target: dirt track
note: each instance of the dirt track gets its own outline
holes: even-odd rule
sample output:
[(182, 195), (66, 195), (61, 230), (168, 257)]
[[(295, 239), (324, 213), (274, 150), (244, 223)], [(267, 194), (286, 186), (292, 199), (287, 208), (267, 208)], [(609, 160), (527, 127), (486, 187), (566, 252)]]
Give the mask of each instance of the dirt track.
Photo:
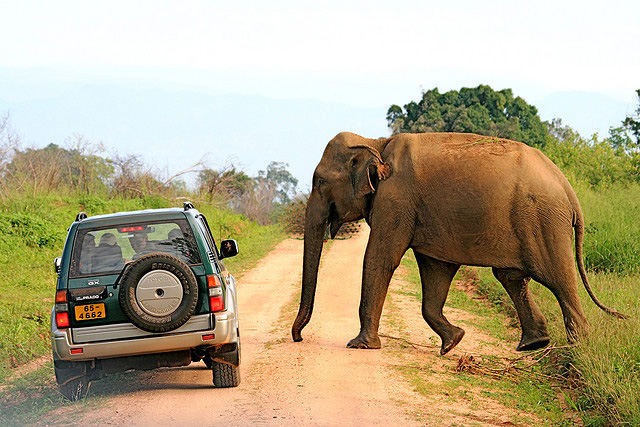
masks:
[[(438, 377), (454, 367), (459, 357), (467, 351), (490, 351), (498, 355), (514, 355), (513, 350), (467, 325), (467, 335), (461, 344), (445, 357), (438, 356), (438, 344), (422, 349), (398, 349), (399, 356), (388, 350), (395, 345), (391, 339), (382, 339), (386, 350), (352, 350), (345, 347), (346, 343), (357, 334), (359, 327), (357, 314), (360, 295), (361, 268), (368, 233), (366, 229), (354, 238), (334, 241), (323, 253), (314, 316), (303, 332), (304, 342), (292, 343), (289, 330), (297, 309), (296, 296), (300, 286), (302, 258), (302, 240), (285, 240), (253, 270), (239, 278), (239, 305), (242, 348), (241, 385), (233, 389), (214, 389), (210, 371), (200, 362), (184, 368), (163, 369), (140, 374), (123, 374), (123, 381), (110, 390), (103, 380), (93, 383), (90, 393), (93, 397), (105, 396), (96, 409), (82, 404), (58, 409), (55, 419), (76, 425), (108, 424), (133, 426), (152, 425), (294, 425), (416, 425), (435, 424), (513, 425), (511, 419), (536, 423), (535, 419), (503, 407), (491, 400), (479, 397), (471, 402), (457, 401), (438, 382)], [(399, 320), (409, 332), (406, 337), (416, 342), (431, 343), (433, 335), (420, 316), (419, 302), (393, 295), (393, 305), (403, 318)], [(419, 395), (395, 368), (402, 363), (425, 365), (434, 371), (434, 396)], [(455, 323), (464, 322), (469, 313), (449, 310), (444, 313)], [(391, 287), (398, 286), (398, 279), (394, 278)]]

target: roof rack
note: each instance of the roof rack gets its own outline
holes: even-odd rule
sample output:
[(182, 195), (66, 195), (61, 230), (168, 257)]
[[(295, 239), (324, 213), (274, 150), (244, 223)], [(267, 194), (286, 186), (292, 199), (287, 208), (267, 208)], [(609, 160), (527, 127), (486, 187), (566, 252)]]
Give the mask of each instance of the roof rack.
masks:
[(185, 201), (183, 204), (183, 207), (185, 211), (189, 210), (190, 209), (194, 209), (194, 205), (189, 201)]
[(87, 216), (86, 212), (81, 212), (76, 216), (76, 220), (74, 221), (81, 221), (87, 218)]

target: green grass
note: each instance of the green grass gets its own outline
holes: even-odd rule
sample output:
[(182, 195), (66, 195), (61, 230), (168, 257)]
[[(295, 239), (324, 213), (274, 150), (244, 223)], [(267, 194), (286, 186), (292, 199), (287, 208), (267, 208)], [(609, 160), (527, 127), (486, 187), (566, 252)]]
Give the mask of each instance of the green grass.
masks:
[[(568, 401), (579, 413), (586, 425), (640, 425), (640, 299), (637, 292), (640, 275), (621, 275), (614, 273), (589, 273), (590, 285), (603, 304), (616, 308), (630, 317), (626, 320), (618, 320), (604, 313), (593, 304), (583, 287), (579, 284), (579, 296), (591, 328), (589, 336), (574, 347), (556, 352), (553, 357), (545, 359), (541, 372), (560, 378), (551, 383), (543, 379), (539, 386), (544, 387), (559, 386), (572, 388), (565, 392)], [(560, 307), (551, 292), (540, 284), (532, 282), (531, 287), (535, 299), (548, 321), (552, 343), (560, 346), (568, 344)], [(476, 281), (476, 291), (494, 305), (496, 311), (509, 314), (514, 311), (507, 294), (488, 269), (474, 269), (475, 274), (465, 273)], [(518, 390), (518, 396), (526, 396), (525, 390)], [(498, 334), (499, 325), (495, 325), (492, 330)], [(512, 317), (512, 325), (517, 325), (516, 318)], [(475, 311), (472, 307), (466, 306), (467, 310)], [(453, 300), (457, 299), (452, 291)], [(514, 330), (519, 334), (519, 328)]]
[[(619, 320), (607, 315), (595, 306), (582, 288), (578, 293), (591, 328), (589, 336), (581, 341), (579, 345), (568, 350), (565, 363), (554, 367), (558, 373), (567, 374), (567, 363), (571, 366), (569, 372), (575, 388), (570, 396), (576, 406), (580, 411), (586, 424), (591, 425), (609, 424), (640, 425), (640, 299), (637, 292), (640, 275), (631, 275), (623, 276), (613, 273), (589, 274), (590, 283), (599, 299), (606, 305), (614, 307), (630, 317), (625, 320)], [(548, 321), (550, 333), (553, 341), (562, 343), (567, 340), (561, 314), (556, 300), (548, 290), (539, 285), (533, 287), (533, 293)]]
[[(566, 422), (566, 415), (558, 405), (558, 386), (543, 379), (549, 372), (546, 365), (534, 365), (524, 373), (517, 375), (494, 376), (480, 373), (450, 372), (444, 384), (433, 384), (431, 378), (435, 373), (433, 369), (414, 363), (407, 359), (405, 353), (410, 345), (394, 341), (386, 344), (389, 352), (403, 361), (396, 369), (413, 387), (415, 391), (426, 396), (431, 396), (434, 390), (446, 390), (451, 399), (473, 400), (475, 394), (469, 390), (477, 390), (482, 395), (490, 398), (510, 408), (518, 408), (523, 414), (512, 421), (525, 424), (532, 423), (527, 414), (533, 414), (551, 425), (560, 425)], [(498, 305), (494, 303), (508, 297), (501, 287), (494, 291), (495, 283), (490, 269), (475, 269), (463, 268), (457, 275), (456, 280), (474, 281), (477, 298), (452, 286), (445, 306), (467, 311), (474, 314), (473, 326), (494, 337), (517, 344), (520, 332), (515, 319), (508, 317), (507, 301)], [(421, 301), (422, 297), (419, 273), (413, 252), (409, 251), (403, 258), (402, 265), (406, 271), (403, 277), (407, 283), (395, 293)], [(399, 316), (394, 315), (393, 293), (387, 296), (385, 326), (402, 336), (404, 327)], [(503, 361), (487, 356), (482, 358), (481, 366), (486, 367), (504, 368)], [(434, 344), (433, 352), (437, 352), (440, 343), (438, 339)]]
[(12, 381), (4, 385), (5, 389), (0, 394), (0, 424), (8, 426), (15, 426), (35, 423), (41, 415), (55, 408), (72, 404), (65, 400), (57, 390), (53, 369), (53, 362), (49, 363), (38, 370), (33, 371), (18, 379)]
[[(590, 284), (601, 302), (628, 315), (629, 319), (621, 321), (608, 316), (593, 304), (581, 285), (579, 292), (585, 313), (591, 325), (590, 335), (580, 345), (570, 350), (567, 357), (574, 368), (580, 385), (572, 395), (573, 401), (581, 411), (586, 425), (617, 424), (640, 425), (640, 295), (638, 291), (640, 280), (640, 184), (612, 185), (593, 189), (578, 183), (575, 187), (580, 199), (586, 222), (586, 230), (584, 250), (587, 267), (593, 271), (589, 274)], [(550, 292), (541, 286), (533, 286), (533, 292), (547, 318), (552, 339), (558, 341), (565, 340), (565, 330), (557, 302)]]
[[(541, 373), (548, 374), (560, 379), (552, 382), (541, 379), (540, 387), (571, 387), (570, 391), (565, 392), (570, 405), (575, 407), (586, 425), (640, 425), (640, 299), (637, 292), (640, 275), (622, 275), (614, 273), (589, 273), (590, 284), (601, 302), (620, 311), (629, 316), (626, 320), (615, 319), (601, 311), (591, 300), (580, 283), (579, 296), (591, 328), (589, 336), (574, 347), (556, 352), (555, 356), (545, 359)], [(550, 291), (540, 284), (532, 282), (531, 287), (535, 299), (548, 321), (552, 343), (561, 346), (568, 344), (562, 315), (557, 301)], [(465, 273), (476, 280), (476, 292), (492, 303), (498, 312), (511, 315), (514, 311), (507, 294), (488, 269), (474, 269), (475, 274)], [(518, 396), (526, 396), (525, 390), (518, 390)], [(517, 326), (516, 317), (511, 317), (513, 326)], [(495, 324), (494, 333), (499, 333), (495, 328), (500, 327)], [(471, 306), (465, 309), (475, 311)], [(519, 328), (514, 330), (520, 333)]]
[(140, 378), (148, 373), (135, 371), (113, 374), (91, 384), (89, 397), (81, 401), (73, 402), (68, 401), (59, 393), (54, 375), (53, 362), (49, 362), (42, 367), (3, 385), (5, 389), (0, 393), (0, 425), (5, 426), (42, 425), (60, 425), (59, 415), (62, 413), (66, 422), (76, 423), (84, 413), (107, 404), (107, 400), (110, 396), (129, 392), (140, 389)]
[(614, 185), (597, 189), (592, 189), (583, 184), (577, 184), (575, 188), (581, 203), (585, 219), (585, 240), (584, 244), (585, 262), (588, 268), (595, 271), (614, 272), (621, 274), (631, 274), (640, 273), (640, 185), (636, 184), (626, 185)]
[[(15, 200), (10, 207), (6, 206), (0, 207), (0, 222), (3, 226), (0, 241), (0, 263), (3, 267), (3, 273), (0, 277), (0, 327), (3, 332), (3, 338), (0, 342), (0, 383), (4, 380), (12, 367), (30, 360), (47, 352), (49, 348), (49, 318), (55, 291), (55, 277), (52, 259), (60, 254), (67, 227), (75, 217), (59, 207), (67, 202), (51, 199), (46, 201), (38, 200)], [(69, 218), (67, 224), (63, 225), (64, 217)]]

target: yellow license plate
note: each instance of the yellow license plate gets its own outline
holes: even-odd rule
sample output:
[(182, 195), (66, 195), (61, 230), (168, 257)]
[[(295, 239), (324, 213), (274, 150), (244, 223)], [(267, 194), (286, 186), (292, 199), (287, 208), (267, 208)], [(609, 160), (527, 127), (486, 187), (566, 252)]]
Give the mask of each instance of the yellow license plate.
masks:
[(89, 320), (102, 319), (106, 317), (105, 303), (96, 303), (94, 304), (90, 304), (75, 306), (75, 316), (76, 320)]

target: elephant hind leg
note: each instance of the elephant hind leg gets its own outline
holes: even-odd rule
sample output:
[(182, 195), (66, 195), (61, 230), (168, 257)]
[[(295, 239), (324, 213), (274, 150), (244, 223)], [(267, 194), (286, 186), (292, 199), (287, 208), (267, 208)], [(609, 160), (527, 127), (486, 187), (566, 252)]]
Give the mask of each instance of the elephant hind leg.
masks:
[(555, 296), (561, 308), (564, 322), (569, 342), (575, 342), (582, 336), (587, 334), (589, 326), (578, 296), (576, 271), (573, 265), (573, 259), (567, 256), (564, 260), (557, 260), (553, 270), (547, 271), (545, 276), (538, 277), (534, 276), (534, 278), (548, 288)]
[(447, 297), (451, 282), (460, 266), (456, 264), (450, 264), (432, 259), (414, 250), (420, 273), (422, 285), (422, 314), (424, 319), (435, 332), (440, 336), (442, 343), (440, 352), (442, 356), (447, 353), (452, 349), (460, 342), (464, 335), (464, 330), (450, 324), (443, 314), (442, 310)]
[(517, 348), (518, 351), (524, 351), (533, 350), (544, 347), (549, 344), (550, 340), (547, 329), (546, 319), (533, 299), (528, 286), (530, 279), (525, 273), (519, 270), (511, 269), (501, 269), (493, 268), (493, 273), (503, 286), (512, 300), (514, 304), (520, 323), (522, 330), (522, 335), (521, 340)]

